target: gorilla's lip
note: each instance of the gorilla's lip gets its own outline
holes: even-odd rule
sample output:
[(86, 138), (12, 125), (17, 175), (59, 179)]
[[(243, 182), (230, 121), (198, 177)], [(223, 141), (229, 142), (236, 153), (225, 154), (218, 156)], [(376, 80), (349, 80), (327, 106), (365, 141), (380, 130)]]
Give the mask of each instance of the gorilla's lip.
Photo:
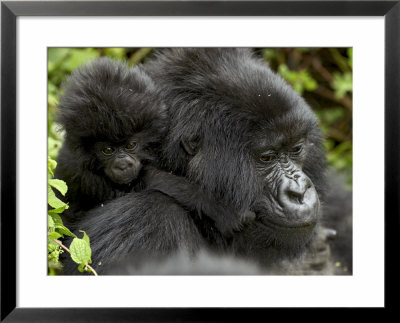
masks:
[(316, 221), (303, 222), (295, 223), (290, 223), (280, 222), (274, 221), (270, 219), (265, 215), (261, 215), (257, 214), (257, 217), (262, 224), (268, 227), (273, 229), (284, 230), (311, 230), (315, 227), (316, 223)]

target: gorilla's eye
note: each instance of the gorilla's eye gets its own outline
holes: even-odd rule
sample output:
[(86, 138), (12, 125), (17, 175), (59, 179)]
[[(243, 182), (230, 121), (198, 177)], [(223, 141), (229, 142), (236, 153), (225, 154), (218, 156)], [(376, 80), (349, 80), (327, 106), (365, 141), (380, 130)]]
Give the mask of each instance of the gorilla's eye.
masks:
[(135, 149), (137, 147), (137, 143), (135, 142), (132, 142), (128, 143), (125, 147), (126, 149), (131, 150)]
[(261, 161), (264, 162), (268, 162), (274, 160), (275, 156), (272, 154), (264, 154), (266, 155), (261, 155), (260, 158)]
[(108, 155), (112, 155), (114, 153), (115, 149), (112, 147), (104, 147), (102, 150), (103, 154)]
[(297, 154), (301, 152), (303, 148), (303, 146), (301, 145), (297, 145), (299, 146), (295, 146), (289, 149), (289, 152), (292, 153)]

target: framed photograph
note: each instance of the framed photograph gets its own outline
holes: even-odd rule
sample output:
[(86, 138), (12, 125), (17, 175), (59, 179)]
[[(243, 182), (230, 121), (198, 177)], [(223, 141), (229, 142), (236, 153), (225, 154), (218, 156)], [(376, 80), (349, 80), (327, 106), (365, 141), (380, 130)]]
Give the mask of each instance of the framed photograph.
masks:
[[(395, 304), (388, 291), (398, 280), (392, 258), (398, 253), (395, 238), (399, 233), (398, 183), (399, 161), (398, 125), (400, 102), (398, 92), (400, 84), (400, 6), (399, 1), (142, 1), (41, 2), (4, 1), (1, 5), (1, 186), (1, 320), (12, 322), (33, 320), (69, 322), (74, 321), (232, 321), (252, 315), (263, 315), (272, 308), (393, 308)], [(49, 154), (57, 156), (60, 142), (53, 131), (53, 108), (67, 89), (60, 86), (68, 74), (74, 73), (92, 59), (105, 56), (128, 61), (132, 67), (151, 58), (155, 48), (176, 48), (197, 48), (206, 48), (210, 65), (218, 65), (210, 53), (216, 48), (236, 48), (228, 60), (236, 55), (236, 49), (251, 48), (252, 55), (265, 62), (307, 100), (318, 116), (323, 132), (325, 125), (333, 127), (333, 131), (324, 132), (329, 163), (345, 170), (346, 181), (352, 185), (352, 225), (347, 248), (353, 252), (349, 264), (336, 260), (328, 275), (290, 273), (266, 275), (252, 272), (248, 274), (228, 270), (226, 275), (202, 275), (195, 271), (176, 275), (147, 272), (131, 275), (130, 270), (93, 277), (89, 275), (48, 275), (57, 272), (57, 267), (48, 268), (44, 251), (47, 244), (47, 217), (42, 215), (48, 211), (48, 177), (45, 164)], [(196, 139), (182, 139), (180, 146), (193, 159), (197, 152)], [(227, 77), (222, 67), (219, 76), (239, 85), (240, 72)], [(304, 141), (290, 144), (291, 156), (302, 152)], [(239, 94), (243, 106), (253, 99), (250, 89)], [(111, 168), (103, 173), (122, 186), (118, 173)], [(137, 137), (124, 144), (124, 150), (133, 151), (137, 144)], [(346, 212), (346, 205), (339, 199), (332, 203), (339, 212)], [(116, 150), (108, 144), (100, 149), (107, 158)], [(80, 270), (98, 268), (99, 262), (90, 266), (84, 260)], [(86, 130), (77, 130), (79, 118), (69, 122), (75, 133)], [(173, 59), (163, 66), (166, 74), (173, 67)], [(259, 160), (272, 161), (270, 150)], [(76, 93), (91, 85), (82, 82)], [(161, 80), (165, 75), (156, 71), (155, 79)]]

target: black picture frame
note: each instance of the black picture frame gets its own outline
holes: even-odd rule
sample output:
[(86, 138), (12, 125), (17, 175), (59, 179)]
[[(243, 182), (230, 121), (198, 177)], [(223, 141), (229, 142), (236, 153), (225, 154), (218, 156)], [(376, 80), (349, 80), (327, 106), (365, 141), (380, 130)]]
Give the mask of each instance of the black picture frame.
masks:
[[(398, 267), (394, 265), (399, 255), (398, 242), (400, 222), (399, 217), (400, 146), (399, 139), (400, 103), (400, 0), (395, 1), (100, 1), (65, 2), (49, 1), (43, 2), (5, 1), (1, 3), (1, 246), (1, 321), (10, 322), (87, 322), (92, 321), (103, 322), (150, 321), (158, 322), (167, 321), (214, 321), (252, 321), (266, 316), (269, 309), (219, 308), (133, 308), (129, 309), (109, 308), (83, 308), (79, 309), (57, 308), (16, 308), (16, 244), (10, 243), (16, 240), (16, 56), (16, 20), (18, 16), (384, 16), (385, 22), (385, 190), (385, 313), (396, 307), (396, 298), (389, 291), (399, 285)], [(382, 310), (378, 309), (374, 312), (382, 319)]]

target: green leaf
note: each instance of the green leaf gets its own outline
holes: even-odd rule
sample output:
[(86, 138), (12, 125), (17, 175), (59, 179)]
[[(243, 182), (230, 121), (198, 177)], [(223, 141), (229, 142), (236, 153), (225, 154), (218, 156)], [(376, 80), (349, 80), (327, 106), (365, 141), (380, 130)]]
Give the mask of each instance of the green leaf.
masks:
[(81, 230), (79, 231), (83, 233), (83, 235), (82, 239), (87, 242), (87, 243), (90, 247), (90, 240), (88, 236), (85, 231)]
[(73, 233), (67, 228), (63, 225), (56, 225), (56, 228), (57, 232), (62, 233), (60, 234), (69, 236), (73, 237), (75, 237), (77, 236)]
[(72, 236), (72, 237), (76, 237), (76, 235), (70, 231), (67, 227), (64, 226), (61, 218), (58, 214), (49, 212), (49, 216), (50, 220), (54, 223), (54, 227), (57, 232), (63, 235)]
[(55, 224), (53, 219), (49, 214), (48, 216), (48, 226), (49, 230), (54, 231), (55, 229)]
[(73, 261), (77, 263), (78, 264), (82, 264), (91, 263), (91, 249), (89, 245), (85, 240), (77, 238), (74, 238), (70, 246), (71, 257)]
[(59, 225), (63, 225), (63, 223), (61, 217), (57, 214), (53, 214), (49, 212), (49, 217), (51, 217), (52, 221), (53, 221), (55, 226)]
[(48, 204), (55, 209), (61, 208), (64, 207), (65, 209), (68, 208), (68, 205), (56, 197), (56, 196), (50, 185), (48, 185)]
[(56, 168), (57, 164), (57, 162), (48, 156), (48, 172), (51, 177), (54, 177), (54, 169)]
[(48, 210), (48, 214), (57, 214), (61, 213), (66, 210), (69, 207), (66, 203), (65, 205), (59, 208), (53, 209)]
[(49, 179), (48, 182), (50, 186), (56, 189), (57, 189), (64, 197), (68, 189), (66, 183), (64, 181), (57, 179)]
[(62, 238), (63, 237), (60, 233), (56, 232), (52, 232), (48, 234), (48, 237), (50, 240)]

